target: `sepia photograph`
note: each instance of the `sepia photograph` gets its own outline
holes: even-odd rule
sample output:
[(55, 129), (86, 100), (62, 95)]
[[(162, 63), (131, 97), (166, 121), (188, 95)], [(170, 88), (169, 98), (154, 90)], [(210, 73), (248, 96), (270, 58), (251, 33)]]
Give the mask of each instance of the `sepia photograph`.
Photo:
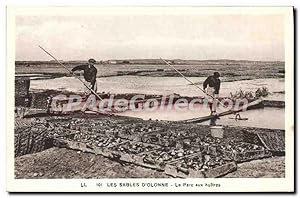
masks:
[(290, 192), (294, 190), (294, 74), (293, 7), (287, 7), (101, 7), (37, 7), (33, 8), (11, 7), (7, 11), (8, 51), (7, 77), (8, 103), (7, 139), (8, 151), (8, 191), (94, 191), (105, 192), (132, 191), (204, 192), (209, 191), (220, 192), (275, 191)]

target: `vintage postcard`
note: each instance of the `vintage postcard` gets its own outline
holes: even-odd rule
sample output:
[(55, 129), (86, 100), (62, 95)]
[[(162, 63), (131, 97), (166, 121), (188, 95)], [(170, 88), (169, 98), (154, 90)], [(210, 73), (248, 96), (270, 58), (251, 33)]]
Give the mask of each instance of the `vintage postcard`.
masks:
[(12, 192), (294, 192), (294, 32), (293, 7), (7, 7), (7, 191)]

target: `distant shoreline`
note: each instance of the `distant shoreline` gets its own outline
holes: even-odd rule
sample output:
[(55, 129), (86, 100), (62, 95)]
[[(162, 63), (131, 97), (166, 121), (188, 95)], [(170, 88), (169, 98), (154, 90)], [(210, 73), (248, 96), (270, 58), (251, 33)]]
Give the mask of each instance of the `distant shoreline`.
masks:
[[(188, 65), (205, 64), (203, 63), (212, 64), (231, 64), (252, 63), (268, 63), (272, 64), (276, 63), (280, 63), (284, 64), (284, 61), (265, 61), (243, 60), (235, 60), (227, 59), (205, 60), (194, 60), (172, 59), (166, 59), (167, 62), (168, 60), (171, 64), (178, 65)], [(139, 65), (148, 64), (154, 65), (159, 64), (163, 64), (163, 62), (159, 59), (114, 59), (110, 60), (102, 60), (97, 62), (97, 64), (141, 64)], [(57, 64), (57, 62), (53, 60), (47, 61), (23, 61), (17, 60), (19, 61), (15, 61), (15, 65), (17, 66), (29, 64), (35, 65), (38, 64)], [(66, 64), (78, 64), (85, 63), (88, 61), (82, 60), (71, 60), (67, 61), (61, 60), (59, 61)]]

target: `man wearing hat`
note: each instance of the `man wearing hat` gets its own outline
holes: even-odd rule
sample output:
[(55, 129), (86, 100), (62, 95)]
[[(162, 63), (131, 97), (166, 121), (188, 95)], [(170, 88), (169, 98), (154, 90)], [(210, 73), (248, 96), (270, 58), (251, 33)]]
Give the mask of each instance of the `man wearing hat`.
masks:
[[(208, 95), (208, 103), (211, 113), (211, 115), (215, 115), (216, 113), (216, 97), (217, 99), (219, 95), (220, 85), (221, 83), (219, 77), (220, 77), (220, 73), (218, 72), (214, 72), (214, 74), (206, 79), (203, 84), (203, 90), (206, 90), (206, 92)], [(211, 97), (209, 96), (213, 96), (213, 98)]]
[(92, 58), (88, 60), (88, 63), (75, 66), (72, 70), (72, 72), (79, 71), (83, 70), (85, 72), (83, 73), (85, 81), (87, 81), (87, 85), (96, 92), (97, 92), (97, 87), (96, 78), (97, 70), (94, 65), (95, 63), (96, 65), (96, 60)]

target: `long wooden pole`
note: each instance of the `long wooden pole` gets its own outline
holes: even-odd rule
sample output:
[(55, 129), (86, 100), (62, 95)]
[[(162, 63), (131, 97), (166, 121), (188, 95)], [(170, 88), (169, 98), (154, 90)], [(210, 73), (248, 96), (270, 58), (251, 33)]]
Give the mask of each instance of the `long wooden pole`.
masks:
[(186, 80), (200, 90), (204, 93), (218, 102), (224, 107), (226, 107), (220, 100), (209, 94), (204, 91), (206, 90), (204, 90), (197, 85), (186, 77), (178, 70), (173, 66), (163, 59), (161, 57), (160, 59), (164, 62), (169, 66), (172, 68)]
[(63, 64), (52, 55), (42, 47), (40, 45), (39, 48), (43, 50), (45, 53), (51, 57), (58, 63), (63, 67), (75, 77), (80, 81), (82, 82), (84, 86), (90, 90), (96, 97), (102, 101), (103, 99), (92, 89), (87, 85), (86, 86), (85, 82), (81, 79), (75, 74), (70, 70)]

